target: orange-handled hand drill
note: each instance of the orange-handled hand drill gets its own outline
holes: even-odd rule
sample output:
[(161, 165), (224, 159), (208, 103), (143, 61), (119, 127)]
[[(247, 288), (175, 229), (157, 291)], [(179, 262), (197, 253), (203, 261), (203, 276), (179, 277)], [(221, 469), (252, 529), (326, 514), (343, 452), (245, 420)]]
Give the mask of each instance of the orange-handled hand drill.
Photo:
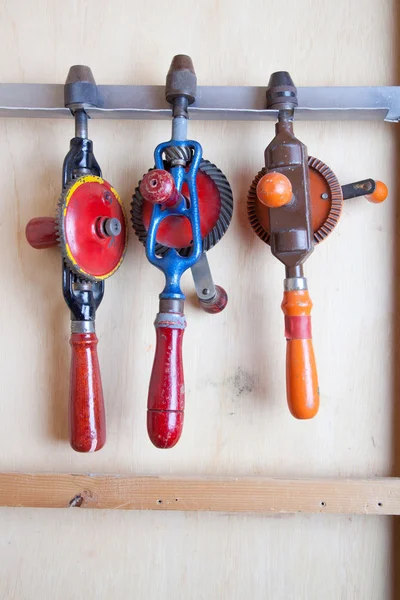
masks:
[(311, 331), (311, 312), (312, 304), (308, 292), (307, 282), (303, 272), (303, 264), (311, 253), (316, 245), (325, 239), (338, 223), (341, 213), (343, 200), (364, 195), (372, 202), (381, 203), (387, 196), (387, 188), (383, 183), (369, 179), (341, 187), (334, 173), (323, 162), (308, 155), (306, 146), (295, 137), (293, 127), (297, 97), (297, 91), (288, 72), (277, 72), (271, 76), (267, 92), (267, 108), (278, 110), (278, 119), (275, 136), (265, 151), (265, 166), (254, 179), (248, 194), (248, 214), (251, 225), (258, 236), (266, 243), (270, 244), (272, 253), (285, 265), (284, 296), (282, 307), (285, 317), (285, 336), (287, 340), (286, 373), (287, 401), (291, 412), (297, 419), (309, 419), (317, 414), (319, 406), (319, 387)]

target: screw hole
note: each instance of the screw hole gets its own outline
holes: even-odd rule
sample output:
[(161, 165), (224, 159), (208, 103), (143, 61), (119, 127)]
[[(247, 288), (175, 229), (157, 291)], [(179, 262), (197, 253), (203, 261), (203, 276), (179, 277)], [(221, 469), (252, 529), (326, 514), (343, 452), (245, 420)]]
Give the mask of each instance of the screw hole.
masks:
[(158, 504), (162, 504), (162, 499), (158, 499), (157, 502)]
[(381, 507), (383, 506), (382, 502), (378, 502), (378, 506)]
[(320, 505), (323, 507), (325, 507), (326, 506), (326, 502), (322, 501), (321, 501)]
[(178, 502), (180, 500), (177, 498), (175, 498), (175, 501)]
[(155, 179), (151, 180), (151, 183), (152, 187), (156, 187), (157, 183), (157, 181), (158, 180)]

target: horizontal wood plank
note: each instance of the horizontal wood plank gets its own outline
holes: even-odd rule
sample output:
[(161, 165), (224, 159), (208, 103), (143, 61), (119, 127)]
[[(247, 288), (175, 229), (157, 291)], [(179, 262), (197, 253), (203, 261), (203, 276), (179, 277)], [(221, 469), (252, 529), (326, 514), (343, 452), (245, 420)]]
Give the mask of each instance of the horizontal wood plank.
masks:
[(73, 474), (44, 474), (0, 473), (0, 506), (21, 507), (64, 508), (73, 507), (107, 509), (201, 511), (264, 513), (274, 514), (283, 513), (322, 513), (400, 515), (400, 478), (346, 479), (340, 478), (322, 479), (279, 479), (250, 477), (230, 478), (192, 478), (142, 477), (125, 475)]

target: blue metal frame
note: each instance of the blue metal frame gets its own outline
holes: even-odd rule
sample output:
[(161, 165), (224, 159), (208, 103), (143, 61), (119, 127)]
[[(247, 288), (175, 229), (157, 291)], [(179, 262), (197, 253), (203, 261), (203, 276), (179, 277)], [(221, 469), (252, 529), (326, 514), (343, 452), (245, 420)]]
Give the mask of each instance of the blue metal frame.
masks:
[[(170, 208), (164, 208), (160, 205), (154, 205), (146, 241), (146, 254), (149, 261), (164, 273), (166, 281), (164, 289), (158, 297), (162, 298), (185, 299), (180, 284), (182, 274), (199, 260), (202, 254), (202, 241), (196, 182), (196, 178), (202, 157), (202, 147), (198, 142), (190, 140), (180, 141), (173, 140), (159, 144), (156, 148), (154, 154), (156, 169), (164, 169), (162, 157), (163, 151), (170, 147), (189, 147), (194, 151), (188, 172), (181, 166), (171, 168), (170, 172), (174, 179), (177, 190), (180, 192), (185, 181), (189, 187), (190, 206), (186, 207), (183, 199), (177, 206)], [(156, 256), (155, 249), (157, 232), (161, 222), (169, 216), (179, 216), (187, 218), (191, 224), (193, 239), (193, 245), (191, 255), (186, 257), (181, 256), (173, 247), (162, 257)]]

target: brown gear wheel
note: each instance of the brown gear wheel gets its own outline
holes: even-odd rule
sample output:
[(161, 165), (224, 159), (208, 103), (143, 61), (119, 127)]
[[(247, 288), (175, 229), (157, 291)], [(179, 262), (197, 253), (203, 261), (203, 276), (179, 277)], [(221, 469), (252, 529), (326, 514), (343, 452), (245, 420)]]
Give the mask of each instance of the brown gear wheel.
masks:
[[(332, 232), (340, 219), (343, 202), (343, 196), (341, 187), (335, 175), (327, 165), (318, 159), (309, 156), (308, 161), (310, 181), (312, 211), (312, 224), (314, 235), (314, 243), (319, 244)], [(248, 192), (247, 207), (249, 221), (253, 229), (260, 239), (266, 243), (270, 244), (269, 221), (268, 208), (258, 201), (256, 190), (258, 182), (267, 171), (263, 167), (254, 179)]]

